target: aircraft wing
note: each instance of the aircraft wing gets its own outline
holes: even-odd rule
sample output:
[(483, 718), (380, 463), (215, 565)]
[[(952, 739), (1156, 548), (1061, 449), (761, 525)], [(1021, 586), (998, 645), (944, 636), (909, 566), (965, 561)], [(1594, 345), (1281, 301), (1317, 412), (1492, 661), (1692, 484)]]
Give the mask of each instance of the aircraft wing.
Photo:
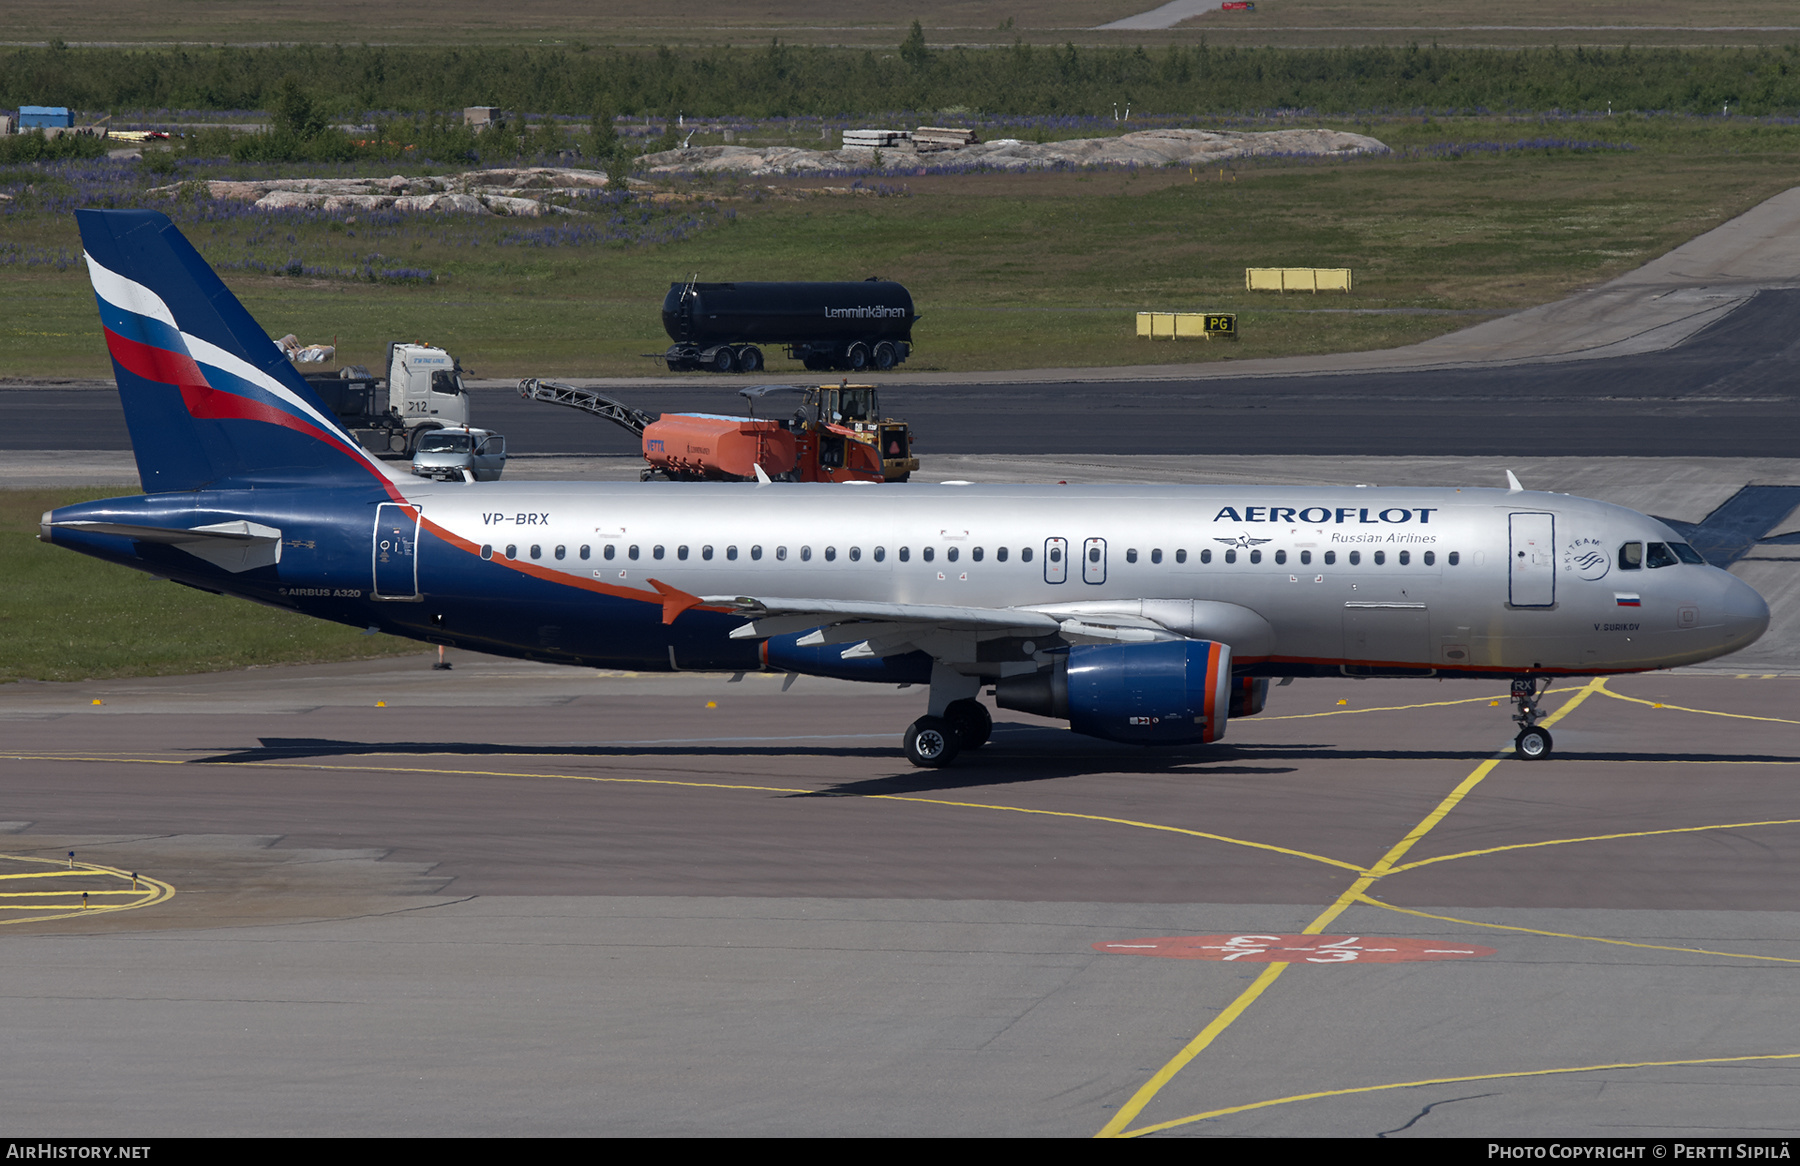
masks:
[(703, 597), (705, 604), (729, 608), (749, 621), (729, 634), (737, 639), (762, 639), (806, 631), (797, 646), (848, 644), (842, 658), (881, 657), (921, 650), (943, 660), (973, 660), (979, 641), (1012, 637), (1059, 637), (1068, 642), (1141, 642), (1186, 638), (1141, 615), (1084, 611), (1080, 615), (1021, 607), (998, 608), (774, 597)]

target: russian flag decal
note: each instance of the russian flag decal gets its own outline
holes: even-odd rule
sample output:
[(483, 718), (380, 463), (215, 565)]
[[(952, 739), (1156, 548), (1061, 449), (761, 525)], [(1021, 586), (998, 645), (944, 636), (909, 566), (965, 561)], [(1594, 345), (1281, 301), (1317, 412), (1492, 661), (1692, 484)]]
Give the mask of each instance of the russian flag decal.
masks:
[(1641, 603), (1639, 595), (1635, 593), (1615, 593), (1615, 601), (1617, 606), (1624, 607), (1640, 607)]

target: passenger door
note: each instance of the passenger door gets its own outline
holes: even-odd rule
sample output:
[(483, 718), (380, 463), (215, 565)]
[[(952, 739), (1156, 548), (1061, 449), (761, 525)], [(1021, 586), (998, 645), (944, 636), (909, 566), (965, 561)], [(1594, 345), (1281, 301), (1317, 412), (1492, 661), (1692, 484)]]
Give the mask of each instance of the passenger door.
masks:
[(1546, 513), (1515, 513), (1510, 516), (1509, 563), (1509, 603), (1516, 607), (1550, 607), (1555, 601), (1554, 515)]
[(1046, 583), (1061, 584), (1067, 580), (1067, 564), (1068, 544), (1066, 539), (1053, 537), (1046, 540), (1044, 550), (1044, 577)]
[(388, 503), (378, 504), (373, 543), (373, 599), (403, 600), (418, 598), (416, 549), (420, 512), (416, 506)]

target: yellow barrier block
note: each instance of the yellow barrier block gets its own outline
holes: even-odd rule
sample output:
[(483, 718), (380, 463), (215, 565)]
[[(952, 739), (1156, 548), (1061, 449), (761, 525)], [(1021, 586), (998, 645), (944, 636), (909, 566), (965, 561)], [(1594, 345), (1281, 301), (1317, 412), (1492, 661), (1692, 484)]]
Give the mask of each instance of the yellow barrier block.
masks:
[(1218, 337), (1236, 339), (1236, 313), (1192, 313), (1138, 312), (1137, 317), (1137, 335), (1142, 338), (1199, 338), (1208, 340)]
[(1246, 289), (1253, 291), (1307, 291), (1315, 293), (1321, 290), (1350, 292), (1353, 286), (1352, 269), (1284, 268), (1246, 268)]

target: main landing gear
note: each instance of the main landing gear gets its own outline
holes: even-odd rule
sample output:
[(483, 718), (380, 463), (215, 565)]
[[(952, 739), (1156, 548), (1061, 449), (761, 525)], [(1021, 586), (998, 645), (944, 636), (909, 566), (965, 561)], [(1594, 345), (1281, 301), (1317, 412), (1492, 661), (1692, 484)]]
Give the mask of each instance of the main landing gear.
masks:
[(976, 696), (980, 687), (979, 678), (966, 676), (934, 663), (928, 714), (909, 726), (904, 737), (904, 750), (908, 760), (919, 768), (936, 768), (948, 765), (962, 750), (975, 750), (988, 742), (992, 727), (992, 716)]
[(1514, 743), (1516, 757), (1527, 760), (1537, 760), (1549, 757), (1553, 744), (1550, 732), (1535, 723), (1542, 715), (1537, 702), (1539, 681), (1536, 677), (1514, 678), (1511, 687), (1511, 699), (1517, 709), (1512, 719), (1521, 726)]

